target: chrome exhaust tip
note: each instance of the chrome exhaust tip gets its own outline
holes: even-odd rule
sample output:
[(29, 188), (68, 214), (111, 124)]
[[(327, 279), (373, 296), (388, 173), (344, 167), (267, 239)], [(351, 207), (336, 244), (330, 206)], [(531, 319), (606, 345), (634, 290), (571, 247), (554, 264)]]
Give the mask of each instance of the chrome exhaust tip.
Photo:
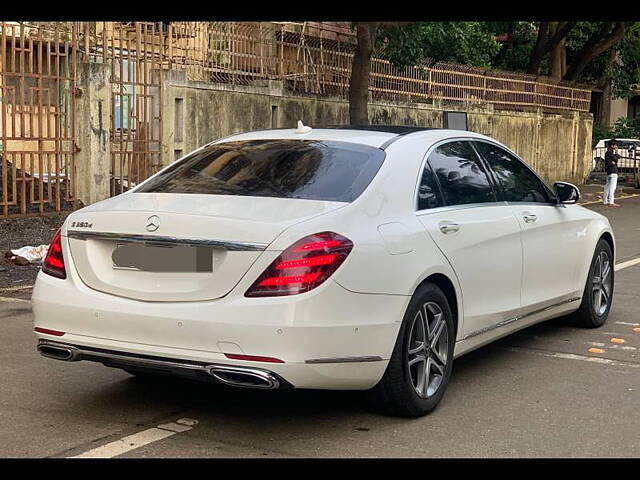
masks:
[(209, 374), (217, 380), (224, 384), (236, 387), (264, 389), (276, 389), (281, 385), (275, 376), (266, 371), (258, 369), (242, 367), (235, 367), (219, 365), (211, 365), (206, 368)]
[(65, 361), (76, 361), (80, 360), (76, 349), (71, 347), (67, 347), (57, 346), (45, 343), (39, 343), (37, 348), (41, 355), (46, 356), (44, 357)]

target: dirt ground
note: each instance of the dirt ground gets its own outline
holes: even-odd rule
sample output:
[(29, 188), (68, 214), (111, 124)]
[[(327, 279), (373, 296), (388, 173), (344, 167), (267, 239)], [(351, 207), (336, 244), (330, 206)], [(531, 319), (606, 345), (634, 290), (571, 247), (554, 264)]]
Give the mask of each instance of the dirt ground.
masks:
[(55, 215), (40, 217), (20, 217), (4, 219), (0, 219), (0, 296), (22, 298), (29, 298), (31, 294), (31, 288), (22, 288), (32, 286), (39, 270), (41, 265), (32, 264), (21, 266), (8, 263), (4, 257), (5, 252), (25, 246), (37, 246), (43, 244), (48, 244), (55, 231), (60, 227), (70, 212), (62, 212)]

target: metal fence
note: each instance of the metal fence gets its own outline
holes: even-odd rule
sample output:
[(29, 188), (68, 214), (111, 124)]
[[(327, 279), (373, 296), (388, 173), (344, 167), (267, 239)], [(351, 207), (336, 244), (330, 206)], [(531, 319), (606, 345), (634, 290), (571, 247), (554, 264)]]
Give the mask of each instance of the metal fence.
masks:
[(42, 214), (75, 208), (75, 158), (77, 150), (75, 120), (75, 95), (78, 40), (76, 24), (60, 24), (58, 28), (46, 31), (16, 22), (0, 22), (0, 161), (1, 171), (0, 194), (0, 216)]
[[(619, 149), (618, 153), (620, 157), (617, 164), (619, 175), (632, 176), (637, 179), (639, 173), (640, 163), (640, 151), (634, 147), (627, 149)], [(592, 153), (593, 163), (592, 173), (605, 173), (605, 164), (604, 159), (607, 148), (605, 147), (598, 147), (593, 149)]]
[(161, 168), (162, 122), (162, 83), (160, 75), (161, 70), (166, 67), (166, 59), (163, 53), (166, 32), (161, 23), (147, 22), (102, 22), (96, 30), (97, 41), (93, 50), (88, 49), (93, 61), (99, 60), (110, 66), (112, 90), (110, 132), (111, 152), (110, 195), (117, 195), (143, 180)]
[[(353, 36), (343, 31), (339, 32), (320, 22), (293, 23), (185, 22), (172, 22), (166, 27), (168, 43), (165, 49), (172, 68), (184, 68), (192, 80), (204, 80), (241, 85), (248, 85), (260, 80), (281, 80), (289, 90), (322, 95), (347, 96), (354, 45)], [(517, 110), (541, 108), (548, 111), (589, 111), (591, 95), (590, 89), (543, 81), (535, 76), (510, 72), (490, 72), (476, 68), (442, 62), (426, 61), (421, 65), (398, 69), (382, 58), (379, 50), (372, 60), (370, 91), (374, 98), (396, 101), (427, 101), (435, 99), (461, 103), (490, 103), (499, 108)]]

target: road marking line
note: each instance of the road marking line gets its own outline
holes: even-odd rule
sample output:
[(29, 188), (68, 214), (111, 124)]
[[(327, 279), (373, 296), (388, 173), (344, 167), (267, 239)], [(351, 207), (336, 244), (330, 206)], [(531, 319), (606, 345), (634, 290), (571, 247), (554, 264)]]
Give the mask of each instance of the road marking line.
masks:
[(198, 421), (191, 419), (180, 419), (178, 421), (160, 425), (148, 429), (122, 438), (104, 445), (74, 456), (69, 458), (112, 458), (149, 444), (192, 429)]
[(640, 264), (640, 258), (636, 258), (628, 261), (616, 264), (614, 268), (614, 271), (618, 271), (625, 268), (638, 264)]
[(635, 363), (620, 361), (598, 357), (593, 357), (575, 354), (558, 352), (553, 352), (540, 350), (536, 350), (522, 347), (503, 347), (505, 350), (522, 353), (528, 353), (540, 356), (582, 361), (596, 363), (613, 366), (625, 366), (629, 367), (640, 368), (640, 363)]
[(24, 286), (8, 287), (0, 289), (0, 293), (23, 290), (33, 288), (34, 285), (22, 285)]
[(4, 297), (0, 296), (0, 302), (17, 302), (30, 303), (30, 300), (23, 299), (10, 297)]

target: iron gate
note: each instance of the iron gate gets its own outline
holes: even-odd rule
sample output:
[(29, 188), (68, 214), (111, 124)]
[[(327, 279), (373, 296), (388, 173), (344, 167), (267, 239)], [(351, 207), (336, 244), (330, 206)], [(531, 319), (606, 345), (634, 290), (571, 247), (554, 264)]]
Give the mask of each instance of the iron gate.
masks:
[(0, 22), (0, 150), (1, 173), (0, 194), (0, 217), (5, 217), (35, 214), (40, 215), (74, 209), (76, 205), (75, 177), (76, 133), (75, 99), (78, 35), (76, 22), (59, 23), (49, 28), (17, 22)]
[(102, 22), (102, 30), (97, 37), (101, 39), (103, 62), (110, 64), (111, 72), (112, 97), (110, 131), (111, 150), (110, 191), (111, 196), (122, 193), (154, 173), (161, 168), (162, 120), (162, 88), (161, 73), (163, 66), (166, 31), (163, 22)]

